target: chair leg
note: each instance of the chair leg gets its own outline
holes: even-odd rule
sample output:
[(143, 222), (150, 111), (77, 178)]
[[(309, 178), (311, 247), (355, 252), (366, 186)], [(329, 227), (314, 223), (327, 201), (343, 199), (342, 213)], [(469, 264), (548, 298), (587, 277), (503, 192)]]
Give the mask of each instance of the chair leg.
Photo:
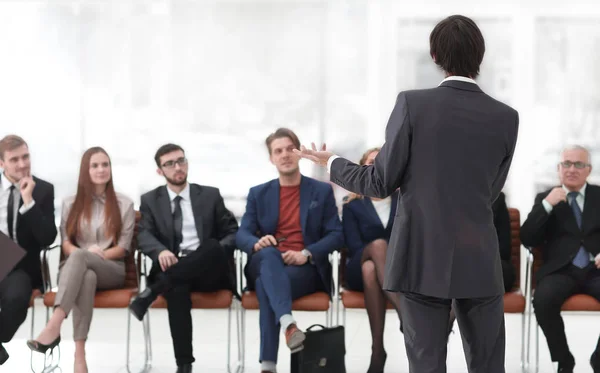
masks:
[[(131, 339), (131, 312), (127, 308), (127, 322), (126, 345), (126, 369), (128, 373), (131, 373), (130, 361), (131, 361), (130, 353)], [(143, 366), (139, 372), (143, 373), (150, 372), (151, 366), (149, 359), (148, 350), (148, 340), (145, 326), (143, 320), (142, 324), (144, 341), (145, 355), (144, 362)]]
[(538, 373), (539, 371), (539, 330), (540, 328), (536, 319), (535, 325), (536, 333), (535, 337), (536, 341), (535, 342), (535, 352), (536, 358), (535, 373)]
[(246, 334), (246, 321), (246, 310), (241, 304), (241, 300), (240, 303), (240, 325), (241, 323), (240, 332), (242, 350), (241, 368), (240, 373), (243, 373), (245, 369), (245, 359)]
[[(30, 339), (34, 339), (35, 316), (35, 303), (31, 308), (31, 324)], [(36, 373), (33, 364), (33, 352), (34, 351), (30, 350), (30, 366), (32, 373)]]
[[(239, 310), (242, 304), (238, 305), (238, 301), (234, 299), (228, 311), (228, 316), (227, 355), (227, 371), (230, 373), (241, 373), (242, 369), (243, 369), (242, 365), (243, 351), (242, 353), (243, 345), (241, 342)], [(235, 308), (236, 327), (237, 343), (237, 352), (238, 358), (235, 369), (232, 368), (231, 359), (232, 340), (231, 336), (232, 308)]]
[(145, 339), (145, 358), (147, 362), (146, 365), (148, 371), (150, 371), (152, 364), (153, 359), (152, 348), (151, 332), (150, 323), (150, 312), (147, 312), (143, 320), (143, 327)]
[(521, 315), (521, 348), (521, 359), (520, 364), (522, 373), (526, 373), (528, 372), (528, 368), (527, 363), (525, 359), (526, 338), (526, 331), (525, 327), (526, 323), (526, 310), (524, 310), (524, 311)]

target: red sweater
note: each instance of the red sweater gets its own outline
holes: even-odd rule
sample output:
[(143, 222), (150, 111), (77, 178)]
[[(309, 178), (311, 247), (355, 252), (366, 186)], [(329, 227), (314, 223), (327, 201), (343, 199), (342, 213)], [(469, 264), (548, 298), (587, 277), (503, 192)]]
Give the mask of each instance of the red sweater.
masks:
[(275, 237), (277, 239), (285, 238), (286, 239), (279, 243), (278, 248), (281, 252), (290, 251), (300, 251), (304, 248), (304, 244), (300, 216), (300, 186), (280, 186), (279, 218), (276, 230)]

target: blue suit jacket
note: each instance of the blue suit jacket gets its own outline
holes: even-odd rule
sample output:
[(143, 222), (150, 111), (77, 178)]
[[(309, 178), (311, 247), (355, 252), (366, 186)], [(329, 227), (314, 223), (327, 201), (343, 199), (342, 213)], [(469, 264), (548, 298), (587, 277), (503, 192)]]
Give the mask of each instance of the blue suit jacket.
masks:
[[(302, 175), (300, 187), (300, 218), (305, 248), (311, 252), (315, 263), (327, 292), (331, 294), (331, 268), (328, 258), (329, 254), (337, 249), (341, 249), (344, 245), (342, 226), (339, 218), (332, 187), (328, 184)], [(278, 178), (251, 188), (248, 195), (246, 209), (236, 236), (237, 247), (251, 256), (254, 244), (259, 240), (258, 231), (262, 235), (274, 235), (276, 231), (279, 217), (280, 184)]]
[(367, 244), (377, 239), (384, 239), (389, 242), (396, 210), (398, 192), (395, 192), (391, 197), (391, 208), (385, 229), (376, 211), (370, 198), (366, 197), (361, 199), (356, 199), (344, 204), (342, 219), (346, 245), (348, 252), (348, 259), (360, 259), (363, 250)]

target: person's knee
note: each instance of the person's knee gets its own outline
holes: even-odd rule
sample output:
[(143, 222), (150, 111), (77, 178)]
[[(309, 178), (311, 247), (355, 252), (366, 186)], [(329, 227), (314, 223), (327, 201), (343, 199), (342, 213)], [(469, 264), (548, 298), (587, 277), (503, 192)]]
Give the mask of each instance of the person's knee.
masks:
[(560, 313), (560, 309), (562, 305), (563, 301), (550, 292), (543, 291), (539, 292), (536, 291), (532, 302), (533, 308), (534, 306), (534, 311), (537, 316), (552, 313)]
[(363, 282), (368, 283), (366, 284), (376, 281), (376, 270), (375, 265), (372, 260), (367, 260), (361, 264), (361, 269), (363, 280)]
[(387, 248), (388, 244), (386, 240), (382, 239), (376, 239), (369, 244), (370, 247), (372, 247), (372, 250), (380, 251), (384, 251), (388, 249)]
[(84, 274), (83, 281), (83, 285), (88, 288), (92, 288), (95, 290), (97, 286), (97, 276), (95, 272), (91, 270), (87, 270)]
[(264, 248), (253, 254), (254, 257), (261, 262), (273, 260), (281, 260), (281, 254), (278, 249), (272, 246), (269, 246)]
[(13, 291), (9, 292), (3, 297), (2, 302), (2, 308), (7, 309), (26, 311), (28, 309), (31, 298), (32, 292), (24, 288), (17, 291)]

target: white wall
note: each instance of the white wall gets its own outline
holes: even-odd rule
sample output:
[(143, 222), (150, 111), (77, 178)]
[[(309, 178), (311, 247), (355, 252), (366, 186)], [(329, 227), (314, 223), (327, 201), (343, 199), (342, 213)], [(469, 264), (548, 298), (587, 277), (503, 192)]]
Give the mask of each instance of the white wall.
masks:
[[(382, 144), (385, 125), (398, 90), (436, 85), (441, 77), (427, 56), (429, 31), (441, 17), (460, 12), (478, 20), (488, 44), (479, 82), (487, 92), (519, 109), (521, 122), (519, 144), (506, 190), (510, 205), (527, 215), (536, 191), (554, 182), (557, 151), (569, 141), (590, 145), (599, 159), (597, 120), (600, 108), (597, 65), (600, 47), (600, 5), (587, 1), (518, 1), (499, 2), (422, 0), (418, 2), (374, 0), (316, 1), (79, 1), (6, 1), (0, 2), (0, 100), (0, 136), (14, 131), (29, 140), (36, 174), (56, 184), (58, 209), (62, 198), (74, 191), (81, 152), (92, 145), (103, 145), (113, 158), (116, 187), (138, 201), (140, 194), (163, 182), (156, 174), (152, 154), (160, 144), (170, 141), (179, 143), (186, 149), (191, 163), (190, 180), (220, 187), (236, 214), (242, 214), (247, 188), (275, 176), (264, 146), (264, 138), (279, 125), (294, 128), (305, 142), (325, 140), (334, 151), (356, 160), (366, 147)], [(305, 162), (302, 168), (307, 175), (324, 176)]]

